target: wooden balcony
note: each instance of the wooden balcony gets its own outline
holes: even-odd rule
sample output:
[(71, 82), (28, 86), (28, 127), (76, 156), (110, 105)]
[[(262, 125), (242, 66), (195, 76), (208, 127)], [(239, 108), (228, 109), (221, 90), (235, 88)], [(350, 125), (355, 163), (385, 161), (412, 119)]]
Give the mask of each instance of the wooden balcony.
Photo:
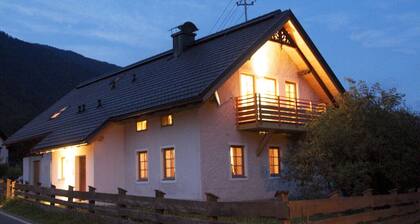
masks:
[(304, 131), (304, 125), (315, 118), (320, 116), (324, 112), (326, 111), (326, 104), (323, 103), (300, 99), (292, 99), (284, 97), (268, 95), (255, 94), (244, 96), (236, 97), (236, 106), (237, 126), (239, 130), (262, 131), (289, 132), (297, 132)]

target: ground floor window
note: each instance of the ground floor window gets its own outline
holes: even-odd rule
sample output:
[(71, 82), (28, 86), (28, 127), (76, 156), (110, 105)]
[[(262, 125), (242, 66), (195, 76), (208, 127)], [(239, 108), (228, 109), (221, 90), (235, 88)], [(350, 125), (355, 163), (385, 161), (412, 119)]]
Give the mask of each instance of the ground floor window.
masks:
[(168, 148), (164, 148), (163, 151), (163, 179), (166, 180), (174, 180), (175, 178), (175, 149), (172, 147)]
[(138, 168), (138, 181), (147, 181), (148, 179), (148, 156), (147, 151), (140, 151), (142, 152), (137, 152)]
[(270, 176), (279, 176), (280, 174), (281, 167), (280, 162), (280, 151), (279, 147), (270, 147), (269, 150), (269, 166)]
[(234, 178), (238, 178), (245, 177), (245, 173), (244, 154), (244, 147), (242, 146), (231, 146), (230, 149), (230, 156), (231, 172), (231, 176)]

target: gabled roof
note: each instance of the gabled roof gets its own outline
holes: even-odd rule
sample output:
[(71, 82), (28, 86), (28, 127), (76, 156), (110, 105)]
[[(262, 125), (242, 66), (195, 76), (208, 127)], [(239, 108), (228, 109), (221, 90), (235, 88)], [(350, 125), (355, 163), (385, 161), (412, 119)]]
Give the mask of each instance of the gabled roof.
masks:
[[(284, 11), (278, 10), (247, 22), (199, 39), (178, 58), (174, 58), (171, 50), (165, 52), (125, 67), (118, 71), (82, 83), (10, 137), (6, 143), (12, 144), (39, 136), (40, 141), (33, 149), (37, 150), (87, 142), (106, 122), (135, 114), (140, 114), (203, 101), (226, 79), (240, 66), (268, 39), (289, 20), (295, 18), (290, 10)], [(65, 107), (69, 107), (54, 119), (50, 119), (51, 115)], [(334, 75), (330, 70), (331, 78), (336, 84), (338, 88), (344, 90)], [(86, 111), (78, 114), (78, 105), (86, 104)], [(102, 106), (96, 107), (100, 99)], [(324, 61), (320, 60), (329, 68)]]

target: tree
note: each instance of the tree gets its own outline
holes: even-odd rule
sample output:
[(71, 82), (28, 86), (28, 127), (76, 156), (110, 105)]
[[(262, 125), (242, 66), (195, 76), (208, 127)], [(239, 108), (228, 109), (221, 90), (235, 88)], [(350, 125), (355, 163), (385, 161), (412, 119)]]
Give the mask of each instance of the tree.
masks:
[(304, 194), (309, 192), (318, 194), (338, 190), (347, 195), (354, 195), (361, 194), (366, 188), (372, 188), (378, 193), (384, 193), (393, 188), (404, 190), (415, 187), (419, 187), (420, 181), (420, 119), (419, 115), (409, 110), (404, 104), (404, 96), (393, 89), (382, 89), (379, 83), (369, 86), (364, 82), (356, 82), (349, 80), (350, 88), (337, 103), (339, 105), (329, 107), (326, 113), (316, 120), (307, 125), (308, 131), (286, 150), (285, 162), (287, 167), (287, 177), (297, 182)]

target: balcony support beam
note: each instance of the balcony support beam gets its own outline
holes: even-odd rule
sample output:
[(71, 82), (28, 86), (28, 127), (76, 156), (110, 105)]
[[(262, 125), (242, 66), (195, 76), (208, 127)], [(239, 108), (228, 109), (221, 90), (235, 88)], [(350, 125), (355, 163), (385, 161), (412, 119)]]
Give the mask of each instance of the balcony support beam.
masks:
[(258, 147), (256, 151), (257, 155), (257, 157), (259, 157), (266, 147), (268, 143), (271, 139), (273, 134), (272, 132), (265, 132), (262, 134), (263, 136), (259, 143)]

